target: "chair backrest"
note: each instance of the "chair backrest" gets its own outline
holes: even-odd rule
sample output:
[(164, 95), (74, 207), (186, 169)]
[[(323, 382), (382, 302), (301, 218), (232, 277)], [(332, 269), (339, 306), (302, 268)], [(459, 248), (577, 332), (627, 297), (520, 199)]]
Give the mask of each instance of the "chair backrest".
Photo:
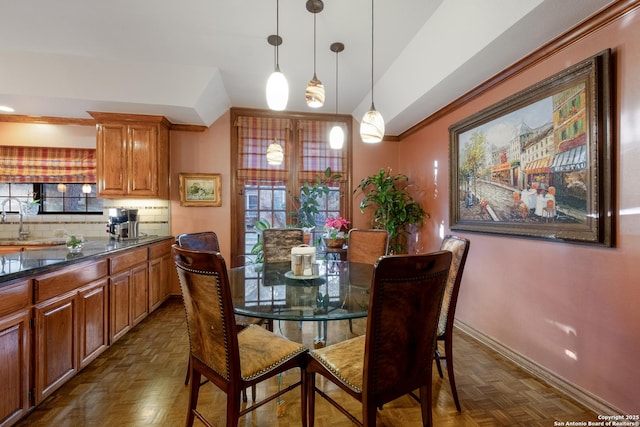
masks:
[(199, 250), (220, 251), (220, 248), (216, 232), (211, 231), (207, 231), (205, 232), (179, 234), (177, 240), (178, 245), (186, 249)]
[(298, 228), (269, 228), (262, 231), (263, 253), (264, 263), (281, 262), (291, 261), (291, 249), (294, 247), (304, 243), (304, 234), (302, 229)]
[(440, 249), (451, 251), (453, 255), (446, 288), (439, 319), (438, 328), (438, 336), (444, 335), (447, 330), (451, 330), (453, 324), (461, 280), (469, 249), (470, 243), (468, 239), (462, 238), (452, 235), (446, 235), (443, 239)]
[(347, 253), (347, 260), (351, 262), (374, 264), (382, 256), (387, 254), (389, 238), (389, 233), (385, 230), (371, 229), (367, 230), (361, 229), (351, 229), (348, 234)]
[(221, 253), (214, 251), (202, 251), (185, 249), (174, 243), (172, 250), (179, 278), (185, 308), (191, 355), (209, 367), (218, 378), (218, 382), (229, 382), (240, 377), (239, 353), (235, 320), (226, 265)]
[(438, 251), (430, 254), (385, 256), (376, 263), (371, 284), (369, 310), (366, 335), (363, 380), (363, 401), (370, 401), (380, 405), (414, 390), (431, 383), (432, 359), (435, 347), (438, 316), (445, 288), (452, 257), (450, 251)]

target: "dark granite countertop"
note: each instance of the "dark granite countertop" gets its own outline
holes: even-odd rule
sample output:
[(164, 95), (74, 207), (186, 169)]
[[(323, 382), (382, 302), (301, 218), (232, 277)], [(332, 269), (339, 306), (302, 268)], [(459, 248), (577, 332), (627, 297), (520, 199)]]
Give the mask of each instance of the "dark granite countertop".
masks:
[(49, 272), (67, 265), (102, 257), (109, 254), (169, 239), (175, 239), (171, 236), (147, 236), (138, 239), (126, 240), (117, 240), (106, 238), (88, 238), (79, 253), (71, 253), (64, 244), (56, 245), (43, 248), (0, 255), (0, 288), (4, 282), (19, 278)]

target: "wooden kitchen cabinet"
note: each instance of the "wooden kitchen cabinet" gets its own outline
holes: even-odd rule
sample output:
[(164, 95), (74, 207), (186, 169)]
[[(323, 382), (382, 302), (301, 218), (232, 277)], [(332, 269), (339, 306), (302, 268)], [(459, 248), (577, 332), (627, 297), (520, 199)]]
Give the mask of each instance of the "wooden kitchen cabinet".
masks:
[(169, 123), (163, 116), (132, 115), (108, 113), (89, 112), (97, 120), (97, 180), (98, 196), (105, 198), (152, 198), (169, 199)]
[[(108, 327), (105, 315), (107, 294), (98, 290), (106, 288), (108, 268), (106, 259), (83, 262), (34, 277), (33, 283), (35, 304), (34, 309), (34, 384), (35, 388), (34, 401), (38, 404), (76, 374), (79, 369), (107, 348), (95, 343), (106, 338), (101, 336)], [(88, 355), (85, 348), (91, 348)]]
[(29, 322), (31, 316), (30, 297), (30, 279), (20, 279), (6, 285), (0, 289), (0, 394), (0, 427), (12, 425), (27, 412), (31, 405), (29, 397), (30, 359), (30, 348), (31, 344)]
[(110, 343), (114, 343), (123, 335), (148, 314), (148, 276), (147, 269), (148, 249), (144, 246), (115, 255), (109, 259), (110, 265), (109, 270), (111, 276), (109, 280), (110, 304), (110, 328)]
[(161, 305), (169, 296), (171, 292), (171, 273), (176, 274), (174, 266), (172, 271), (171, 246), (174, 242), (168, 239), (168, 241), (156, 243), (149, 246), (149, 310), (152, 311)]

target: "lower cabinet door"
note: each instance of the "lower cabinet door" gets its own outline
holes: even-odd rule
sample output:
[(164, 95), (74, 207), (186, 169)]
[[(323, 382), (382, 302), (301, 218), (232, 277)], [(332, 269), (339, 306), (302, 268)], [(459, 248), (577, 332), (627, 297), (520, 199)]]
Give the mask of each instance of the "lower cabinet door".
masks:
[(108, 280), (104, 278), (79, 290), (79, 358), (80, 368), (84, 367), (108, 348)]
[(131, 276), (129, 270), (116, 276), (112, 276), (109, 280), (110, 310), (109, 332), (110, 336), (110, 344), (115, 342), (129, 330), (133, 326), (131, 314)]
[(29, 387), (30, 365), (29, 361), (30, 335), (29, 326), (30, 309), (0, 318), (0, 397), (0, 426), (8, 426), (12, 425), (25, 414), (30, 406), (28, 391)]
[(77, 317), (77, 293), (73, 292), (36, 305), (35, 310), (35, 404), (39, 403), (68, 380), (75, 375), (78, 370), (76, 321)]
[(137, 324), (147, 316), (149, 312), (148, 297), (148, 269), (146, 261), (145, 263), (132, 268), (131, 272), (132, 284), (132, 311), (133, 325)]

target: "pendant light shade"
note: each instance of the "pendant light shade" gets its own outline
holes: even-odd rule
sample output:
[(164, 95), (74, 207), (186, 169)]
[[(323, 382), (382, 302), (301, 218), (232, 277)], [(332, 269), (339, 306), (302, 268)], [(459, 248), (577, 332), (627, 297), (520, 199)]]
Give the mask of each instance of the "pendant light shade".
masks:
[(92, 189), (90, 184), (86, 183), (82, 185), (82, 192), (86, 194), (87, 194), (91, 193)]
[(370, 110), (364, 114), (361, 122), (360, 133), (362, 141), (366, 143), (378, 143), (383, 140), (385, 129), (384, 120), (381, 114), (375, 110), (374, 101), (374, 76), (373, 72), (374, 68), (374, 1), (372, 0), (371, 3), (371, 65), (371, 88), (372, 100)]
[(339, 150), (343, 148), (345, 135), (344, 136), (344, 131), (340, 125), (335, 124), (330, 131), (329, 140), (329, 144), (331, 149)]
[(274, 71), (270, 76), (267, 82), (266, 93), (267, 103), (270, 109), (278, 111), (285, 110), (288, 101), (289, 93), (288, 83), (284, 75), (280, 70), (279, 63), (279, 52), (278, 48), (282, 43), (282, 39), (279, 35), (279, 0), (276, 0), (276, 35), (270, 35), (267, 40), (270, 45), (274, 46), (275, 50), (275, 66)]
[(277, 111), (285, 110), (288, 102), (289, 90), (287, 79), (280, 71), (278, 66), (270, 76), (267, 82), (266, 93), (267, 102), (270, 109)]
[(384, 120), (381, 114), (377, 111), (372, 103), (370, 110), (364, 114), (360, 127), (360, 133), (362, 141), (366, 143), (377, 143), (381, 142), (384, 136), (385, 128)]
[[(329, 138), (329, 144), (330, 148), (338, 150), (343, 148), (345, 135), (342, 127), (337, 122), (330, 131)], [(336, 53), (336, 86), (335, 107), (336, 117), (338, 113), (338, 83), (339, 81), (338, 76), (338, 54), (344, 50), (344, 44), (337, 42), (331, 45), (330, 48), (331, 51)]]
[(63, 183), (59, 183), (57, 186), (57, 191), (61, 193), (65, 193), (66, 191), (66, 185)]
[(279, 165), (283, 163), (284, 157), (282, 146), (274, 139), (272, 143), (268, 147), (266, 155), (267, 161), (269, 165)]
[(310, 82), (309, 82), (305, 91), (305, 97), (307, 105), (312, 108), (318, 108), (323, 106), (325, 99), (325, 89), (321, 81), (317, 78), (316, 71), (316, 15), (323, 10), (324, 5), (322, 0), (307, 0), (306, 5), (307, 10), (313, 14), (314, 22), (314, 41), (313, 52), (314, 72), (313, 77)]

